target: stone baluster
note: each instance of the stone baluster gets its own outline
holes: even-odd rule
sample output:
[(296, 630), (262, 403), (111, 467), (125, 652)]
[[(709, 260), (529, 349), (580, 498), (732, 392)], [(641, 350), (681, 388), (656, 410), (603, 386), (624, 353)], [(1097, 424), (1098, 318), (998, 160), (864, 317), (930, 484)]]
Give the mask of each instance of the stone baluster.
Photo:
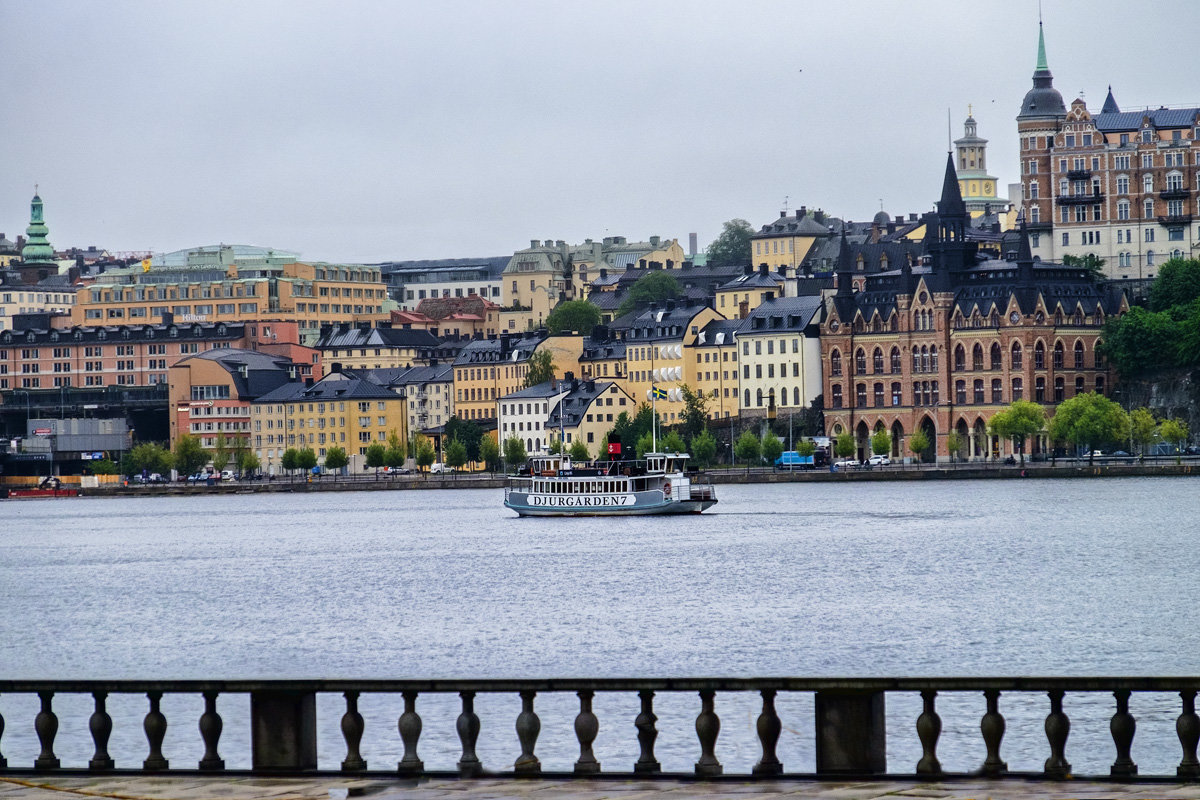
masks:
[(987, 752), (986, 758), (981, 770), (984, 775), (995, 777), (1007, 772), (1007, 766), (1000, 756), (1000, 748), (1006, 728), (1005, 720), (998, 710), (999, 690), (983, 690), (987, 706), (987, 710), (980, 723), (980, 728)]
[(220, 756), (218, 750), (218, 743), (223, 730), (223, 721), (216, 708), (218, 692), (214, 691), (204, 691), (203, 695), (205, 702), (205, 710), (199, 720), (198, 727), (205, 746), (205, 752), (197, 767), (203, 771), (218, 771), (225, 769), (225, 762)]
[(654, 748), (658, 733), (656, 727), (657, 717), (653, 712), (653, 698), (655, 693), (651, 690), (640, 690), (641, 710), (635, 721), (637, 736), (640, 747), (640, 756), (634, 767), (635, 774), (652, 774), (661, 772), (661, 764), (655, 759)]
[(53, 747), (58, 728), (58, 719), (52, 709), (52, 699), (55, 693), (51, 691), (38, 692), (41, 704), (41, 708), (35, 719), (35, 730), (41, 745), (41, 752), (35, 761), (35, 769), (42, 770), (59, 769), (60, 761), (53, 752)]
[(1182, 703), (1182, 712), (1176, 722), (1176, 731), (1183, 750), (1183, 757), (1177, 769), (1177, 776), (1195, 778), (1200, 777), (1200, 762), (1197, 758), (1197, 747), (1200, 742), (1200, 719), (1197, 715), (1195, 707), (1196, 690), (1186, 690), (1180, 692)]
[(1065, 747), (1070, 731), (1070, 724), (1069, 719), (1062, 709), (1062, 703), (1064, 694), (1064, 690), (1052, 690), (1047, 693), (1051, 703), (1051, 712), (1046, 718), (1044, 727), (1051, 750), (1051, 756), (1045, 761), (1044, 771), (1047, 778), (1065, 778), (1070, 774), (1071, 766), (1065, 759)]
[(592, 746), (597, 736), (599, 727), (598, 720), (592, 709), (594, 692), (590, 690), (584, 690), (577, 693), (580, 700), (580, 711), (574, 722), (575, 731), (580, 745), (580, 756), (574, 766), (574, 774), (598, 774), (601, 770), (601, 765), (595, 757)]
[(414, 708), (418, 693), (414, 691), (403, 691), (403, 696), (405, 709), (398, 721), (398, 728), (404, 747), (403, 756), (397, 767), (398, 772), (406, 774), (419, 773), (423, 771), (423, 763), (417, 754), (417, 745), (423, 727), (422, 720)]
[[(0, 751), (0, 769), (5, 769), (7, 766), (7, 760)], [(0, 714), (0, 739), (2, 739), (5, 724), (4, 719), (2, 714)]]
[(457, 764), (460, 774), (465, 777), (474, 777), (480, 775), (482, 771), (482, 765), (475, 752), (476, 744), (480, 730), (480, 720), (473, 710), (475, 691), (461, 691), (462, 710), (456, 721), (456, 728), (463, 748), (462, 755)]
[(353, 772), (362, 771), (367, 768), (367, 762), (360, 756), (360, 744), (365, 728), (363, 718), (358, 710), (358, 703), (359, 691), (345, 691), (344, 695), (346, 708), (340, 723), (347, 750), (346, 756), (342, 763), (341, 767), (344, 772)]
[(112, 720), (106, 709), (106, 703), (107, 691), (93, 691), (94, 710), (89, 720), (89, 727), (95, 746), (95, 752), (89, 763), (89, 770), (112, 770), (115, 765), (107, 750), (107, 746), (113, 728)]
[(756, 722), (756, 727), (762, 750), (762, 754), (759, 760), (752, 768), (752, 775), (780, 775), (783, 771), (783, 767), (776, 754), (777, 745), (782, 729), (782, 725), (775, 708), (776, 690), (763, 688), (760, 692), (762, 699), (762, 710)]
[(916, 767), (917, 774), (925, 775), (940, 774), (941, 766), (936, 756), (936, 746), (942, 730), (942, 722), (935, 708), (935, 699), (937, 694), (936, 690), (924, 690), (920, 692), (923, 700), (923, 712), (917, 719), (916, 728), (922, 747), (923, 753)]
[(1136, 729), (1136, 720), (1128, 711), (1130, 693), (1129, 689), (1113, 691), (1117, 704), (1117, 710), (1110, 721), (1110, 731), (1113, 738), (1117, 753), (1117, 757), (1110, 769), (1110, 776), (1132, 776), (1137, 774), (1138, 768), (1131, 758), (1130, 752)]
[(700, 776), (717, 776), (722, 774), (723, 768), (715, 754), (715, 747), (720, 729), (720, 721), (714, 709), (715, 692), (711, 690), (701, 690), (699, 694), (702, 701), (702, 709), (695, 722), (695, 726), (701, 747), (701, 758), (695, 765), (695, 775)]
[(540, 731), (540, 720), (534, 710), (534, 699), (537, 693), (532, 690), (523, 690), (519, 693), (522, 700), (522, 710), (518, 716), (515, 727), (522, 750), (514, 765), (515, 772), (519, 774), (540, 774), (541, 768), (540, 762), (534, 754), (535, 745)]
[(143, 765), (143, 769), (147, 771), (159, 771), (168, 769), (169, 763), (162, 753), (161, 748), (167, 729), (167, 720), (160, 710), (161, 692), (152, 691), (146, 693), (151, 707), (144, 719), (143, 727), (149, 744), (150, 752)]

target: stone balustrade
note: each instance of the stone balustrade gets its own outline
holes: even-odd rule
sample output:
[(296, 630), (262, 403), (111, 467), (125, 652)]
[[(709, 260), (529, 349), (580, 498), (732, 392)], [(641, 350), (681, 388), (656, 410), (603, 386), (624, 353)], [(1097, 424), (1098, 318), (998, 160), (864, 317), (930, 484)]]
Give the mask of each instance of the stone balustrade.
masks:
[[(955, 693), (980, 700), (979, 731), (987, 756), (973, 774), (999, 778), (1010, 774), (1001, 753), (1007, 723), (1000, 707), (1005, 693), (1045, 693), (1048, 703), (1044, 726), (1048, 754), (1040, 777), (1058, 779), (1073, 774), (1065, 751), (1071, 724), (1062, 706), (1068, 693), (1112, 694), (1113, 712), (1109, 726), (1116, 757), (1106, 776), (1119, 781), (1139, 774), (1130, 752), (1138, 725), (1130, 711), (1130, 696), (1142, 692), (1177, 693), (1181, 699), (1175, 726), (1182, 755), (1174, 775), (1153, 777), (1200, 781), (1200, 764), (1197, 760), (1200, 725), (1194, 706), (1200, 678), (1061, 678), (754, 678), (457, 680), (89, 681), (0, 681), (0, 694), (37, 695), (41, 706), (32, 722), (42, 750), (31, 765), (10, 764), (3, 754), (4, 719), (0, 716), (0, 771), (44, 773), (70, 768), (102, 773), (118, 769), (107, 748), (114, 724), (105, 706), (109, 694), (144, 694), (148, 703), (143, 725), (148, 752), (139, 770), (149, 773), (225, 771), (219, 748), (224, 724), (218, 708), (222, 695), (249, 695), (252, 772), (266, 774), (317, 773), (316, 695), (337, 693), (345, 697), (340, 726), (346, 750), (339, 774), (368, 774), (359, 748), (365, 728), (357, 703), (364, 693), (398, 694), (403, 698), (403, 710), (396, 722), (404, 753), (395, 770), (369, 773), (419, 775), (428, 771), (417, 750), (424, 724), (417, 707), (421, 695), (457, 694), (460, 710), (454, 723), (462, 750), (456, 763), (429, 765), (430, 774), (455, 771), (463, 777), (543, 774), (536, 749), (542, 726), (535, 705), (540, 694), (565, 693), (577, 694), (579, 710), (573, 724), (579, 755), (573, 766), (574, 775), (654, 775), (663, 773), (654, 751), (659, 732), (653, 703), (657, 693), (688, 693), (697, 697), (695, 777), (712, 779), (725, 771), (715, 752), (721, 728), (717, 699), (732, 693), (756, 693), (762, 704), (755, 726), (761, 749), (749, 777), (865, 777), (910, 774), (886, 762), (885, 700), (888, 693), (919, 693), (923, 708), (913, 725), (923, 753), (914, 767), (916, 776), (946, 777), (936, 753), (942, 725), (937, 709), (938, 694)], [(592, 706), (596, 693), (633, 693), (640, 699), (640, 711), (631, 722), (641, 754), (629, 769), (602, 769), (592, 749), (600, 724)], [(783, 725), (774, 705), (779, 693), (810, 693), (814, 697), (816, 773), (787, 773), (775, 752)], [(482, 723), (473, 706), (480, 693), (512, 696), (519, 755), (513, 764), (482, 764), (475, 751)], [(204, 699), (204, 710), (196, 723), (204, 755), (196, 765), (170, 765), (161, 750), (168, 723), (159, 705), (164, 694), (190, 694)], [(89, 694), (95, 705), (88, 724), (95, 752), (85, 766), (63, 766), (54, 749), (60, 723), (53, 707), (56, 695)]]

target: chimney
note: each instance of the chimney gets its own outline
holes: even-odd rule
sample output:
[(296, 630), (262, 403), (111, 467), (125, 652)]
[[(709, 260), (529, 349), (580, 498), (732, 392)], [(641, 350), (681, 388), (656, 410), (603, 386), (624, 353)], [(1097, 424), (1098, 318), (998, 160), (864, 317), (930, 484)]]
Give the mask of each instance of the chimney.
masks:
[(788, 212), (785, 210), (781, 210), (780, 213), (780, 218), (785, 218), (788, 216)]
[(761, 263), (759, 266), (759, 274), (762, 276), (768, 276), (768, 263)]
[(340, 374), (342, 371), (342, 364), (339, 362), (333, 362), (330, 367), (330, 374)]
[(607, 278), (607, 269), (605, 268), (600, 268), (599, 272), (599, 276), (602, 280)]
[(648, 238), (651, 246), (656, 248), (659, 247), (660, 241), (660, 236), (656, 235), (653, 235)]
[(609, 337), (609, 332), (607, 326), (603, 325), (595, 325), (592, 330), (592, 338), (598, 341), (607, 341)]
[(648, 263), (651, 270), (662, 270), (662, 263), (657, 261), (652, 261)]
[(676, 307), (676, 301), (673, 299), (666, 299), (666, 310), (669, 312), (674, 311)]
[(747, 264), (743, 269), (743, 273), (748, 276), (753, 273), (753, 265)]
[(531, 249), (535, 249), (541, 247), (541, 241), (536, 239), (531, 239), (531, 243), (530, 245)]
[(312, 387), (314, 383), (314, 380), (311, 376), (304, 379), (304, 384), (306, 388)]
[(437, 367), (439, 364), (439, 359), (435, 357), (429, 359), (429, 367)]
[(168, 311), (164, 311), (161, 316), (162, 320), (162, 324), (167, 325), (173, 324), (173, 313)]
[(566, 247), (566, 244), (564, 240), (556, 240), (555, 245), (557, 248), (562, 249)]
[(689, 260), (686, 260), (681, 263), (681, 269), (686, 271), (693, 269), (693, 262)]
[(807, 211), (806, 206), (802, 205), (797, 213), (797, 221), (803, 218), (807, 215)]
[(647, 268), (647, 264), (646, 259), (642, 258), (644, 259), (639, 259), (639, 268), (641, 269), (645, 269)]

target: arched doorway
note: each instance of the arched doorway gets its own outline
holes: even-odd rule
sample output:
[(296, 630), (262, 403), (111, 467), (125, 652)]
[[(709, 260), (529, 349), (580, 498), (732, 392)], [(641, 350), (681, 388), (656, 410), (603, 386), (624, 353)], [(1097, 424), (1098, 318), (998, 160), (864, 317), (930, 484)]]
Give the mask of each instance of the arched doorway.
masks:
[(955, 430), (958, 436), (959, 443), (958, 452), (949, 454), (953, 457), (962, 457), (965, 453), (969, 459), (971, 452), (970, 448), (971, 440), (968, 426), (964, 418), (960, 418), (956, 425)]
[(856, 429), (857, 457), (859, 461), (864, 461), (868, 459), (871, 453), (870, 446), (870, 430), (865, 421), (860, 421)]
[(974, 450), (973, 455), (985, 459), (989, 457), (989, 438), (987, 434), (986, 425), (982, 418), (978, 418), (973, 426), (974, 440)]
[(896, 459), (901, 459), (903, 452), (903, 442), (904, 432), (903, 427), (899, 421), (893, 423), (891, 431), (891, 441), (892, 453), (891, 458)]
[(920, 453), (920, 462), (925, 463), (936, 463), (937, 457), (937, 437), (936, 426), (934, 422), (930, 417), (926, 416), (921, 422), (920, 429), (928, 441), (928, 445), (925, 450)]

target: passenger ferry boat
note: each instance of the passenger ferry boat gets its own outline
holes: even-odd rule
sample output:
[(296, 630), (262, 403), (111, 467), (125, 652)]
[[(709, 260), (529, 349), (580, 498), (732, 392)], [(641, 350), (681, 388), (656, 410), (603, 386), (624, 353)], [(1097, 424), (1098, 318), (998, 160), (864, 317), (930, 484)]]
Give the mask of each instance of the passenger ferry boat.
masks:
[(566, 453), (531, 457), (517, 475), (509, 478), (505, 490), (505, 506), (524, 516), (605, 516), (699, 513), (718, 502), (712, 484), (698, 473), (684, 471), (688, 455), (677, 453), (648, 453), (644, 460), (603, 462), (577, 468)]

